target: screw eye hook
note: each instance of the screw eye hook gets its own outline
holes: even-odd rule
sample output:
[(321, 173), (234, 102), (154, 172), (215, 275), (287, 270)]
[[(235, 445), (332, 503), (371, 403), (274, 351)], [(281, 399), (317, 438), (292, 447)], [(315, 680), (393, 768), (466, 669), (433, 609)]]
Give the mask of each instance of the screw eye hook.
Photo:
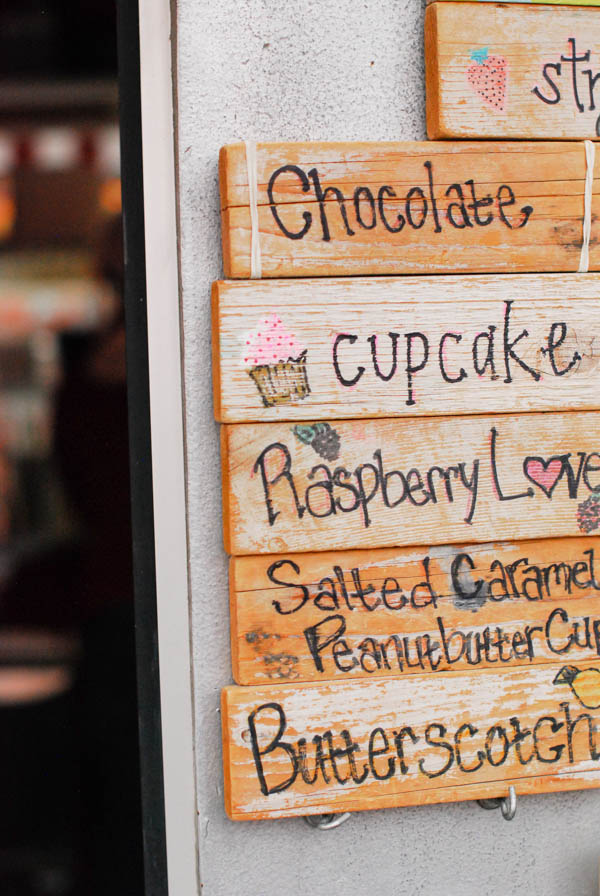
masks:
[(509, 793), (508, 797), (501, 800), (501, 812), (504, 819), (508, 821), (512, 820), (515, 817), (517, 809), (517, 798), (515, 788), (511, 785), (509, 788)]
[(517, 798), (514, 786), (510, 784), (509, 789), (508, 797), (486, 799), (482, 799), (477, 801), (480, 806), (485, 809), (493, 809), (500, 808), (503, 818), (508, 821), (514, 819), (517, 809)]
[[(508, 796), (500, 798), (482, 799), (477, 801), (480, 806), (485, 809), (495, 809), (500, 808), (503, 818), (508, 821), (513, 820), (516, 814), (517, 808), (517, 798), (514, 786), (510, 784)], [(331, 813), (305, 816), (304, 820), (312, 828), (323, 831), (335, 829), (344, 823), (350, 818), (352, 813), (347, 812), (338, 814)]]
[(304, 817), (305, 822), (310, 826), (321, 831), (334, 829), (340, 826), (350, 818), (351, 813), (345, 812), (347, 813), (336, 814), (332, 813), (317, 815), (310, 815)]

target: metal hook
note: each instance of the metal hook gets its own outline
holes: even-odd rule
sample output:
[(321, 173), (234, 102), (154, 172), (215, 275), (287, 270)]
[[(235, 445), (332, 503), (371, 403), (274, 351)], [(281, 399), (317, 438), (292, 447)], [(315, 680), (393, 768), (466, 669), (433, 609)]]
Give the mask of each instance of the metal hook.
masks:
[(481, 799), (477, 801), (479, 806), (485, 809), (493, 809), (500, 808), (503, 818), (508, 821), (512, 820), (515, 817), (517, 808), (517, 798), (514, 786), (510, 784), (509, 789), (508, 797), (485, 799)]
[(351, 813), (347, 812), (346, 813), (336, 814), (330, 813), (326, 814), (305, 816), (304, 819), (307, 824), (312, 827), (319, 830), (330, 830), (338, 827), (350, 818)]

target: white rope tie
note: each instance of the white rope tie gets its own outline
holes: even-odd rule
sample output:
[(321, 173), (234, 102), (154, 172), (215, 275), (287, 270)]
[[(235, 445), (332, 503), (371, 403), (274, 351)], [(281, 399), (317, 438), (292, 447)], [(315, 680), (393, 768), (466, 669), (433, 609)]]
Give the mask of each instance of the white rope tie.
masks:
[(589, 248), (591, 232), (592, 197), (594, 174), (595, 152), (595, 145), (593, 141), (587, 140), (585, 142), (586, 172), (584, 194), (584, 208), (583, 225), (582, 242), (579, 267), (577, 272), (584, 273), (589, 271)]
[(260, 243), (260, 236), (258, 214), (258, 194), (257, 171), (256, 144), (251, 141), (245, 141), (248, 181), (249, 199), (251, 226), (251, 243), (250, 266), (251, 270), (250, 275), (251, 279), (260, 279), (262, 275), (262, 269)]

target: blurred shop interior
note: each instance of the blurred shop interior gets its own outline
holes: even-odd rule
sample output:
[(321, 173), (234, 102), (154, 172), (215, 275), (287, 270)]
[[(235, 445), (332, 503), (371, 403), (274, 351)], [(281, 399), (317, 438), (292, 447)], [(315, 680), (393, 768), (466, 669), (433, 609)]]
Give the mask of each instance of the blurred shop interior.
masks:
[(143, 893), (142, 877), (128, 478), (123, 277), (115, 4), (101, 0), (74, 3), (65, 0), (2, 0), (0, 11), (0, 892), (4, 896), (132, 896)]

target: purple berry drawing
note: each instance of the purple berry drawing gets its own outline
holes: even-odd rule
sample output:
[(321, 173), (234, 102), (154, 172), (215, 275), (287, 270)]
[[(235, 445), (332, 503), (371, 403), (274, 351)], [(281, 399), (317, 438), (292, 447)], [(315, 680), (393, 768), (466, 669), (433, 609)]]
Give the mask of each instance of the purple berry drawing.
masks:
[(272, 313), (264, 318), (259, 326), (253, 332), (246, 335), (243, 356), (243, 361), (251, 378), (254, 382), (264, 406), (270, 407), (302, 400), (310, 394), (306, 365), (307, 349), (300, 345), (293, 334), (286, 330), (278, 314)]
[(328, 461), (333, 461), (339, 459), (340, 447), (340, 438), (337, 432), (327, 422), (319, 422), (314, 424), (300, 424), (295, 426), (292, 431), (298, 440), (304, 444), (311, 446), (319, 456)]
[(600, 524), (600, 487), (594, 489), (589, 497), (578, 505), (577, 512), (577, 522), (580, 530), (586, 533), (593, 531), (599, 528)]

